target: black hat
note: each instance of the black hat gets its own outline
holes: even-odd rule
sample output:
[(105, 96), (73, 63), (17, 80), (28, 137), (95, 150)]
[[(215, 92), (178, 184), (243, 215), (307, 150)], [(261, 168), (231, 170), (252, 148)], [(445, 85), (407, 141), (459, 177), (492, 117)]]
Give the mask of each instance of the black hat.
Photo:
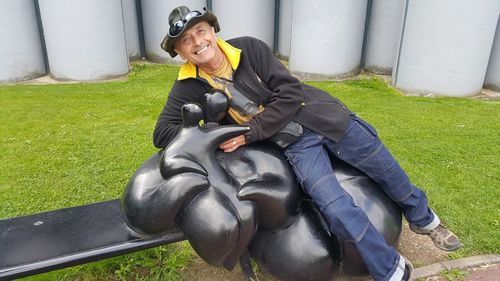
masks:
[(209, 11), (205, 11), (203, 14), (196, 10), (190, 11), (188, 7), (184, 6), (179, 6), (172, 10), (172, 11), (169, 15), (168, 21), (169, 23), (169, 29), (167, 34), (163, 40), (161, 44), (161, 48), (170, 54), (173, 59), (177, 54), (174, 50), (174, 41), (177, 37), (181, 36), (184, 32), (193, 26), (197, 23), (204, 21), (208, 22), (210, 25), (214, 27), (216, 33), (220, 31), (219, 24), (217, 18), (214, 14)]

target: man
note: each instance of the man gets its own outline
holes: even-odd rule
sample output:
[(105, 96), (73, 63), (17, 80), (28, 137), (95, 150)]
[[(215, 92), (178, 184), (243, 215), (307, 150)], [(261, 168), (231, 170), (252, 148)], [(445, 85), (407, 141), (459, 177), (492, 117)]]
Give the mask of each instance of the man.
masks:
[(456, 236), (442, 225), (438, 217), (429, 207), (425, 193), (411, 184), (407, 176), (379, 139), (376, 130), (352, 113), (342, 102), (319, 89), (303, 84), (291, 75), (264, 43), (254, 38), (244, 37), (223, 41), (215, 36), (220, 29), (216, 16), (210, 12), (190, 11), (185, 5), (174, 9), (169, 16), (169, 31), (161, 45), (172, 57), (180, 55), (186, 62), (181, 66), (178, 77), (172, 88), (165, 106), (158, 119), (154, 133), (154, 145), (163, 148), (174, 138), (182, 123), (180, 109), (187, 102), (203, 103), (203, 95), (213, 88), (223, 89), (229, 98), (228, 122), (246, 125), (250, 128), (249, 133), (228, 140), (220, 145), (220, 149), (231, 152), (243, 145), (268, 138), (282, 146), (304, 191), (313, 199), (325, 218), (331, 231), (341, 239), (353, 242), (356, 246), (373, 278), (377, 280), (410, 280), (412, 264), (389, 246), (370, 222), (364, 212), (354, 204), (353, 199), (339, 184), (334, 175), (332, 165), (328, 157), (330, 153), (364, 172), (378, 184), (390, 198), (399, 204), (413, 231), (430, 236), (438, 247), (451, 251), (458, 249), (461, 245)]

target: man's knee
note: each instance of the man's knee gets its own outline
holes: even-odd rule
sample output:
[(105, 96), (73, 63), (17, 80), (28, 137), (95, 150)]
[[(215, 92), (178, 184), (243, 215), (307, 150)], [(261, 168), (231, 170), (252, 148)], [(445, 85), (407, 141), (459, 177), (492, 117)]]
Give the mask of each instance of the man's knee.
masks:
[(322, 211), (325, 218), (329, 224), (330, 231), (338, 236), (342, 240), (353, 242), (355, 243), (361, 240), (364, 236), (370, 224), (369, 220), (365, 212), (360, 208), (351, 203), (352, 199), (348, 200), (349, 195), (345, 195), (338, 198), (326, 206)]

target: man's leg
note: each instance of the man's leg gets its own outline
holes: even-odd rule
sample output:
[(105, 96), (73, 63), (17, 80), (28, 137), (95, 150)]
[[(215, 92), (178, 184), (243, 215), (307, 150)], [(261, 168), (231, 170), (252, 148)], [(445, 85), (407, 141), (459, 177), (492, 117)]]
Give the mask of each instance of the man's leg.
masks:
[(419, 233), (430, 235), (435, 244), (439, 247), (446, 250), (455, 250), (460, 247), (460, 243), (455, 235), (440, 224), (440, 218), (428, 207), (428, 200), (426, 194), (421, 190), (413, 185), (406, 174), (377, 136), (376, 130), (363, 120), (353, 116), (345, 135), (338, 144), (331, 142), (328, 143), (329, 148), (335, 149), (336, 156), (364, 172), (377, 183), (391, 199), (400, 205), (406, 218), (412, 227), (413, 230)]
[(305, 192), (310, 195), (324, 216), (331, 232), (337, 235), (339, 239), (353, 242), (357, 248), (373, 278), (377, 280), (401, 280), (405, 271), (405, 260), (394, 249), (388, 245), (382, 236), (374, 227), (363, 210), (355, 205), (352, 198), (339, 184), (334, 174), (328, 154), (323, 145), (327, 139), (307, 129), (305, 134), (290, 146), (285, 152)]

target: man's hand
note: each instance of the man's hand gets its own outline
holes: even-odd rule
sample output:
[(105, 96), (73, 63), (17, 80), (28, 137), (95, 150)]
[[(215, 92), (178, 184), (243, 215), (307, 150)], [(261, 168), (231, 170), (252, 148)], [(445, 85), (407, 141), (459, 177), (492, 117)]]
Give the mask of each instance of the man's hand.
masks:
[(232, 138), (226, 141), (219, 146), (220, 149), (227, 153), (231, 152), (235, 150), (239, 147), (246, 144), (246, 140), (245, 135), (239, 135), (239, 136)]

